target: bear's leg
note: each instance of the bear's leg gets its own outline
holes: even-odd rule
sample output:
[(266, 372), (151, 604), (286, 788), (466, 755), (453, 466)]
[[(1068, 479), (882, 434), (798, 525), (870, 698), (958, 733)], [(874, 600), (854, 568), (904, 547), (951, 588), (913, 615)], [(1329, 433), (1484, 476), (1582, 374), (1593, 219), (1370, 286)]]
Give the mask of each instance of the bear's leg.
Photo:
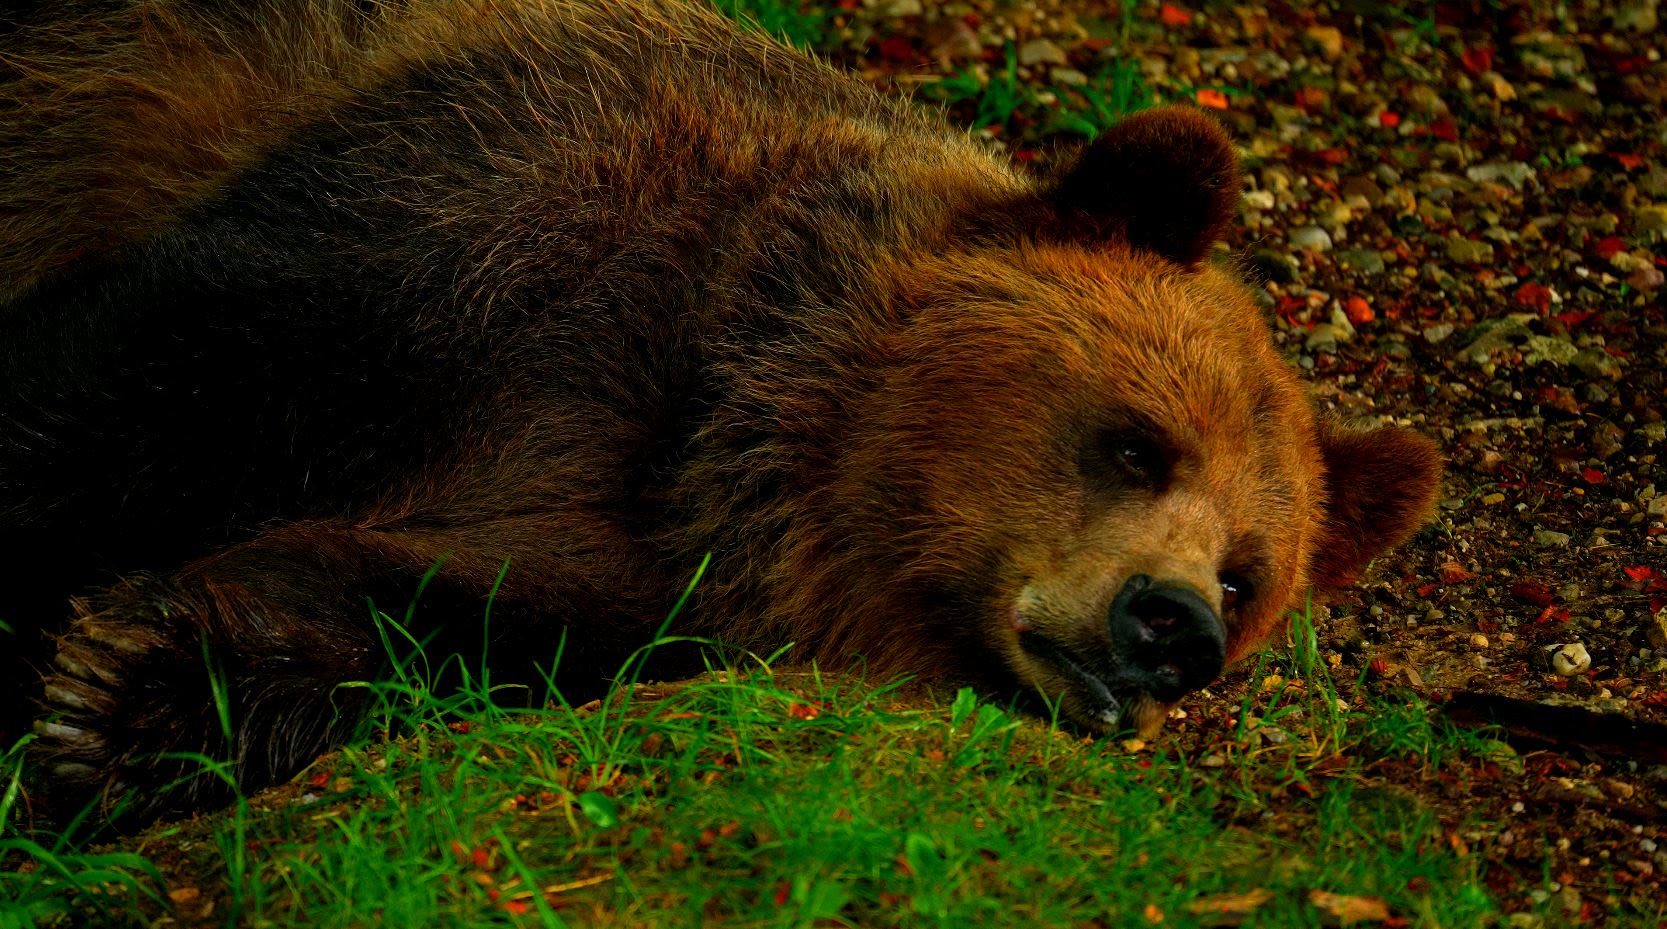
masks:
[(288, 777), (316, 755), (349, 737), (369, 707), (367, 690), (339, 685), (377, 679), (388, 665), (371, 606), (400, 616), (430, 565), (446, 562), (434, 585), (481, 609), (496, 571), (482, 559), (449, 558), (442, 539), (323, 524), (298, 524), (280, 528), (191, 564), (169, 577), (132, 576), (94, 597), (75, 602), (76, 618), (59, 642), (53, 668), (44, 683), (45, 712), (36, 724), (37, 747), (53, 804), (66, 816), (95, 798), (106, 816), (118, 812), (117, 803), (140, 819), (225, 801), (232, 793), (223, 779), (207, 774), (199, 756), (225, 763), (246, 791)]

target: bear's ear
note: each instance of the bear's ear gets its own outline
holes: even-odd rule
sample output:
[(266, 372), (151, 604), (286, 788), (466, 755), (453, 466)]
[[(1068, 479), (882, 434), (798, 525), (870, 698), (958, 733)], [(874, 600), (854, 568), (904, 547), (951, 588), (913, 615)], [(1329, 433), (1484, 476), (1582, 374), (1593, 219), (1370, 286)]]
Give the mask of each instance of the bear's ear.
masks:
[(1213, 118), (1194, 108), (1176, 106), (1152, 109), (1129, 116), (1103, 132), (1056, 179), (1047, 195), (1067, 235), (1100, 239), (1116, 237), (1188, 267), (1197, 265), (1235, 217), (1242, 187), (1238, 159), (1229, 137)]
[(1328, 497), (1326, 521), (1314, 553), (1310, 576), (1315, 591), (1333, 590), (1351, 584), (1359, 572), (1380, 552), (1404, 542), (1427, 521), (1433, 508), (1442, 467), (1441, 458), (1433, 441), (1400, 427), (1356, 431), (1322, 417), (1319, 426)]

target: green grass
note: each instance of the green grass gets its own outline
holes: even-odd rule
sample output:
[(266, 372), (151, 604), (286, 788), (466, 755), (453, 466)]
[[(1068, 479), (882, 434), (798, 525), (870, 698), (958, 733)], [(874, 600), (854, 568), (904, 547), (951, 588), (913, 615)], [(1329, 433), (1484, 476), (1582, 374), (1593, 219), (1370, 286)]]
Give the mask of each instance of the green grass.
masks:
[(730, 18), (768, 34), (789, 45), (804, 50), (819, 49), (827, 40), (826, 26), (829, 15), (826, 11), (791, 0), (713, 0), (714, 6)]
[(1108, 60), (1081, 85), (1054, 84), (1048, 89), (1020, 80), (1015, 48), (1010, 42), (1005, 49), (1004, 66), (986, 77), (980, 69), (969, 68), (921, 85), (920, 95), (951, 110), (956, 118), (970, 126), (1013, 129), (1015, 118), (1038, 125), (1040, 135), (1061, 134), (1093, 137), (1129, 114), (1155, 105), (1159, 99), (1142, 74), (1138, 61), (1131, 59)]
[(1394, 698), (1357, 710), (1340, 704), (1301, 621), (1289, 654), (1266, 654), (1243, 700), (1195, 708), (1186, 733), (1145, 746), (1083, 738), (960, 690), (946, 705), (914, 690), (807, 672), (779, 673), (756, 661), (677, 685), (617, 688), (606, 700), (576, 708), (554, 696), (543, 710), (507, 713), (481, 684), (441, 697), (413, 677), (377, 687), (382, 717), (404, 735), (355, 745), (322, 760), (292, 782), (211, 817), (158, 827), (111, 850), (78, 851), (72, 838), (19, 833), (16, 753), (7, 759), (0, 926), (145, 925), (162, 914), (206, 925), (619, 926), (865, 926), (1212, 925), (1211, 907), (1247, 906), (1243, 926), (1321, 926), (1315, 891), (1365, 899), (1418, 926), (1484, 925), (1495, 908), (1469, 859), (1449, 848), (1453, 827), (1405, 791), (1385, 790), (1373, 766), (1396, 760), (1404, 771), (1510, 757), (1500, 744), (1441, 723), (1422, 704)]

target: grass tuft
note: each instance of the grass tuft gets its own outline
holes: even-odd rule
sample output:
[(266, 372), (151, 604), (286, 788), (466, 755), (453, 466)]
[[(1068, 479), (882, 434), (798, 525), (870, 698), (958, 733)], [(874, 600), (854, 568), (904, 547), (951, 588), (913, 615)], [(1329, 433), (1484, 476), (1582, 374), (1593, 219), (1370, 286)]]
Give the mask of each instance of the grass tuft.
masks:
[[(1483, 925), (1495, 912), (1474, 860), (1451, 849), (1452, 827), (1406, 792), (1381, 789), (1370, 767), (1389, 755), (1423, 766), (1487, 763), (1501, 746), (1434, 722), (1427, 707), (1399, 697), (1353, 707), (1335, 694), (1299, 618), (1292, 650), (1265, 655), (1242, 701), (1196, 707), (1184, 733), (1148, 746), (1086, 738), (959, 690), (946, 703), (903, 683), (878, 686), (855, 677), (772, 670), (763, 660), (668, 686), (631, 683), (632, 661), (610, 697), (575, 708), (556, 695), (532, 712), (496, 707), (480, 673), (467, 693), (435, 697), (418, 674), (375, 686), (380, 716), (394, 721), (394, 739), (358, 743), (319, 761), (290, 784), (259, 794), (218, 815), (156, 828), (116, 851), (76, 852), (67, 834), (54, 847), (7, 828), (0, 926), (143, 925), (165, 915), (193, 924), (205, 912), (249, 924), (487, 926), (893, 925), (897, 926), (1218, 925), (1225, 907), (1245, 926), (1317, 925), (1329, 918), (1318, 901), (1365, 899), (1413, 925)], [(14, 755), (5, 813), (17, 795)]]

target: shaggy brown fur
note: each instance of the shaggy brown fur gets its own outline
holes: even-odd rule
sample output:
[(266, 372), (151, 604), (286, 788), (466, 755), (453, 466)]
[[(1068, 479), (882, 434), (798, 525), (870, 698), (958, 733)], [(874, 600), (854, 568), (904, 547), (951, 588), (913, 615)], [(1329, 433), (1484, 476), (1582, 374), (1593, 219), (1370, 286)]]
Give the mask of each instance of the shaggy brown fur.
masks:
[[(1041, 691), (1087, 727), (1157, 726), (1168, 704), (1259, 644), (1311, 582), (1334, 587), (1419, 525), (1430, 505), (1439, 462), (1430, 443), (1400, 430), (1351, 431), (1317, 419), (1239, 285), (1201, 260), (1232, 215), (1240, 182), (1230, 143), (1205, 115), (1164, 109), (1125, 120), (1054, 178), (1020, 176), (928, 117), (700, 9), (665, 0), (267, 0), (238, 6), (199, 0), (89, 1), (10, 36), (0, 64), (0, 310), (0, 527), (33, 629), (58, 630), (37, 728), (51, 791), (166, 813), (213, 799), (208, 778), (163, 792), (181, 769), (157, 752), (230, 754), (246, 787), (284, 777), (355, 726), (363, 690), (337, 687), (386, 670), (367, 600), (398, 613), (434, 564), (414, 621), (441, 648), (477, 649), (484, 603), (507, 560), (490, 628), (495, 667), (526, 677), (567, 638), (562, 673), (596, 680), (649, 635), (704, 552), (714, 561), (680, 629), (807, 660)], [(233, 742), (218, 732), (204, 656), (228, 681)], [(73, 596), (73, 622), (59, 627), (50, 604)]]

